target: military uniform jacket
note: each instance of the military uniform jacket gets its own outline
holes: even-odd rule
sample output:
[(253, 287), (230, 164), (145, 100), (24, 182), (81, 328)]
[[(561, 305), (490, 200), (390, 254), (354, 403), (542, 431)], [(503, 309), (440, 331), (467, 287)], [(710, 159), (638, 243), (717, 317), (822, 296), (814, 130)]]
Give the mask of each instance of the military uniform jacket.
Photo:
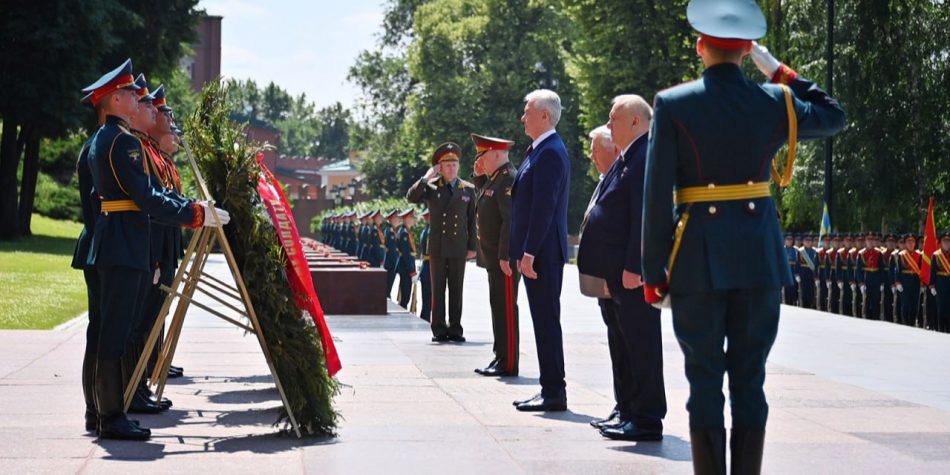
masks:
[(415, 261), (416, 248), (414, 236), (405, 226), (401, 226), (398, 231), (397, 236), (397, 243), (399, 254), (397, 266), (397, 272), (406, 275), (412, 275), (416, 274)]
[(165, 222), (192, 226), (200, 224), (196, 203), (171, 193), (163, 192), (153, 183), (154, 179), (147, 171), (143, 146), (139, 139), (130, 133), (124, 121), (113, 116), (108, 116), (105, 123), (98, 132), (90, 148), (89, 166), (94, 188), (102, 201), (113, 200), (132, 200), (141, 210), (100, 213), (97, 217), (87, 264), (103, 267), (125, 267), (148, 272), (153, 268), (150, 262), (150, 216)]
[[(788, 136), (788, 121), (783, 90), (775, 85), (761, 85), (747, 78), (738, 65), (728, 63), (710, 66), (700, 79), (661, 92), (657, 95), (647, 156), (643, 219), (643, 271), (646, 284), (656, 287), (666, 284), (666, 268), (673, 247), (675, 226), (688, 206), (691, 210), (669, 285), (670, 293), (734, 289), (777, 289), (791, 283), (791, 276), (783, 250), (783, 237), (774, 200), (770, 197), (739, 201), (725, 201), (673, 206), (673, 191), (678, 188), (744, 184), (769, 181), (771, 161)], [(787, 84), (793, 93), (800, 140), (830, 137), (845, 127), (845, 114), (836, 101), (813, 83), (799, 77)]]
[[(173, 223), (169, 223), (153, 218), (150, 223), (150, 253), (150, 259), (153, 266), (161, 262), (174, 267), (178, 259), (183, 255), (181, 229), (180, 225)], [(153, 178), (151, 184), (164, 192), (180, 194), (180, 182), (173, 163), (160, 152), (155, 142), (147, 135), (134, 130), (133, 134), (139, 138), (143, 145), (149, 175)]]
[(81, 203), (81, 215), (83, 227), (77, 240), (71, 267), (75, 269), (82, 269), (88, 266), (87, 262), (93, 231), (97, 218), (100, 213), (100, 204), (98, 196), (93, 188), (93, 184), (89, 164), (89, 150), (95, 137), (94, 133), (82, 146), (77, 163), (77, 170)]
[(893, 281), (900, 284), (905, 287), (912, 286), (920, 286), (920, 281), (919, 275), (922, 263), (922, 252), (915, 250), (909, 253), (906, 249), (894, 254)]
[(886, 261), (881, 253), (878, 249), (870, 248), (866, 248), (859, 251), (855, 268), (855, 280), (858, 285), (867, 283), (869, 285), (879, 285), (884, 282), (886, 273)]
[(386, 254), (384, 260), (384, 267), (387, 269), (395, 269), (398, 260), (399, 254), (397, 239), (395, 231), (391, 225), (385, 225), (385, 240)]
[(511, 191), (515, 178), (515, 169), (510, 162), (506, 162), (489, 176), (482, 175), (473, 178), (477, 190), (476, 195), (476, 233), (478, 242), (477, 265), (489, 269), (500, 269), (500, 260), (508, 260), (511, 219)]
[(817, 276), (818, 256), (817, 252), (814, 248), (806, 247), (802, 247), (798, 249), (798, 274), (803, 280), (813, 281)]
[(407, 198), (412, 203), (427, 203), (430, 213), (430, 233), (427, 241), (429, 256), (448, 258), (465, 258), (468, 251), (476, 251), (475, 198), (475, 185), (464, 180), (457, 179), (450, 192), (442, 176), (427, 181), (423, 179), (418, 180), (408, 191)]
[(938, 292), (944, 295), (950, 291), (950, 253), (946, 253), (942, 249), (938, 249), (932, 256), (931, 263), (931, 272), (930, 283), (931, 287), (936, 288)]

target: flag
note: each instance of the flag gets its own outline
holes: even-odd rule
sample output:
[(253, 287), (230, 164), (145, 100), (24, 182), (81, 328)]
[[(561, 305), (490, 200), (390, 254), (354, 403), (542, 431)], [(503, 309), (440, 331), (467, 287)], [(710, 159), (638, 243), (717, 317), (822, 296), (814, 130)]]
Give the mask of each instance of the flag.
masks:
[(931, 260), (932, 256), (939, 246), (937, 240), (934, 222), (934, 200), (931, 196), (929, 203), (925, 231), (923, 246), (923, 255), (920, 279), (923, 285), (929, 285), (931, 270)]
[(831, 221), (828, 209), (827, 203), (824, 203), (823, 209), (823, 213), (820, 225), (819, 239), (818, 246), (820, 249), (824, 244), (822, 240), (824, 236), (831, 233)]

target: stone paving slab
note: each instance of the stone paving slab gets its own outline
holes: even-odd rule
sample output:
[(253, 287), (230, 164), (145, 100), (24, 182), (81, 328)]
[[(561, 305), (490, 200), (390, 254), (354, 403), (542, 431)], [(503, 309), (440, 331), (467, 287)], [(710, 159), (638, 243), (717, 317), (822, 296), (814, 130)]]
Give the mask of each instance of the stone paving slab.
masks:
[[(562, 303), (569, 412), (547, 415), (517, 413), (509, 403), (536, 393), (538, 368), (526, 298), (521, 294), (521, 378), (484, 378), (471, 371), (491, 360), (491, 332), (484, 272), (471, 265), (466, 273), (464, 325), (468, 344), (431, 344), (427, 324), (391, 305), (389, 316), (328, 316), (344, 364), (336, 405), (342, 416), (338, 438), (298, 440), (278, 433), (273, 425), (281, 404), (255, 337), (195, 308), (188, 315), (175, 363), (186, 368), (186, 378), (170, 380), (165, 393), (176, 405), (165, 414), (135, 416), (154, 431), (150, 442), (99, 441), (82, 430), (83, 402), (78, 379), (85, 328), (79, 321), (55, 331), (1, 331), (0, 341), (0, 473), (318, 473), (322, 474), (403, 473), (503, 474), (524, 473), (691, 473), (687, 415), (684, 408), (689, 390), (682, 372), (682, 357), (672, 332), (669, 313), (663, 314), (664, 372), (669, 407), (663, 442), (642, 444), (603, 440), (587, 423), (606, 414), (612, 406), (611, 376), (604, 329), (596, 302), (578, 295), (576, 267), (566, 267)], [(950, 337), (882, 322), (872, 322), (785, 307), (778, 340), (769, 362), (766, 389), (771, 406), (763, 473), (950, 473), (950, 341)], [(225, 279), (227, 272), (219, 256), (213, 256), (208, 270)]]

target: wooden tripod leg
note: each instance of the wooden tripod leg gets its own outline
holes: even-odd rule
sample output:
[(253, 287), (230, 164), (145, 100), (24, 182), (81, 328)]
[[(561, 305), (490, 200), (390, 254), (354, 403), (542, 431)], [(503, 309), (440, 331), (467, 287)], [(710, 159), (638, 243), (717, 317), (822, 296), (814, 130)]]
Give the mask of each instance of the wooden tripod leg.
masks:
[[(156, 399), (160, 401), (168, 376), (168, 371), (174, 356), (183, 326), (184, 318), (198, 282), (198, 278), (189, 278), (182, 293), (190, 298), (180, 299), (176, 314), (169, 331), (169, 342), (166, 349), (166, 355), (158, 375), (156, 394)], [(208, 232), (209, 237), (204, 243), (200, 243), (197, 258), (189, 274), (200, 276), (206, 263), (217, 236)], [(155, 369), (159, 369), (157, 364)]]
[[(124, 407), (127, 412), (130, 405), (138, 384), (146, 370), (148, 360), (159, 338), (166, 317), (169, 311), (175, 296), (173, 292), (168, 292), (161, 308), (151, 329), (142, 352), (139, 357), (131, 379), (129, 382), (124, 394)], [(198, 234), (203, 232), (203, 230), (199, 230), (191, 241), (185, 254), (185, 264), (194, 252), (197, 242)], [(177, 289), (181, 282), (184, 275), (184, 264), (177, 271), (172, 283), (171, 289)]]
[[(189, 248), (191, 252), (186, 254), (178, 271), (178, 273), (183, 275), (182, 279), (177, 287), (173, 287), (172, 291), (177, 292), (182, 285), (187, 286), (190, 279), (188, 269), (194, 269), (200, 260), (202, 251), (205, 247), (209, 234), (205, 227), (198, 230), (192, 238)], [(150, 385), (155, 385), (158, 380), (160, 372), (160, 368), (164, 366), (164, 362), (167, 357), (167, 349), (170, 342), (171, 331), (166, 336), (149, 380)], [(187, 303), (179, 299), (173, 318), (173, 324), (183, 312), (183, 308), (187, 308)]]

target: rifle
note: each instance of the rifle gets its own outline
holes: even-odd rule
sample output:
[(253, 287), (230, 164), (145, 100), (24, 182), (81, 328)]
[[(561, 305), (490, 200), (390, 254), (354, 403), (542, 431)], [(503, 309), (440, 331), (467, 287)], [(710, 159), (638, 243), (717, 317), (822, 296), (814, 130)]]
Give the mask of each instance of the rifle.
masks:
[(417, 310), (417, 283), (413, 282), (412, 286), (411, 295), (411, 299), (409, 313), (415, 314)]

